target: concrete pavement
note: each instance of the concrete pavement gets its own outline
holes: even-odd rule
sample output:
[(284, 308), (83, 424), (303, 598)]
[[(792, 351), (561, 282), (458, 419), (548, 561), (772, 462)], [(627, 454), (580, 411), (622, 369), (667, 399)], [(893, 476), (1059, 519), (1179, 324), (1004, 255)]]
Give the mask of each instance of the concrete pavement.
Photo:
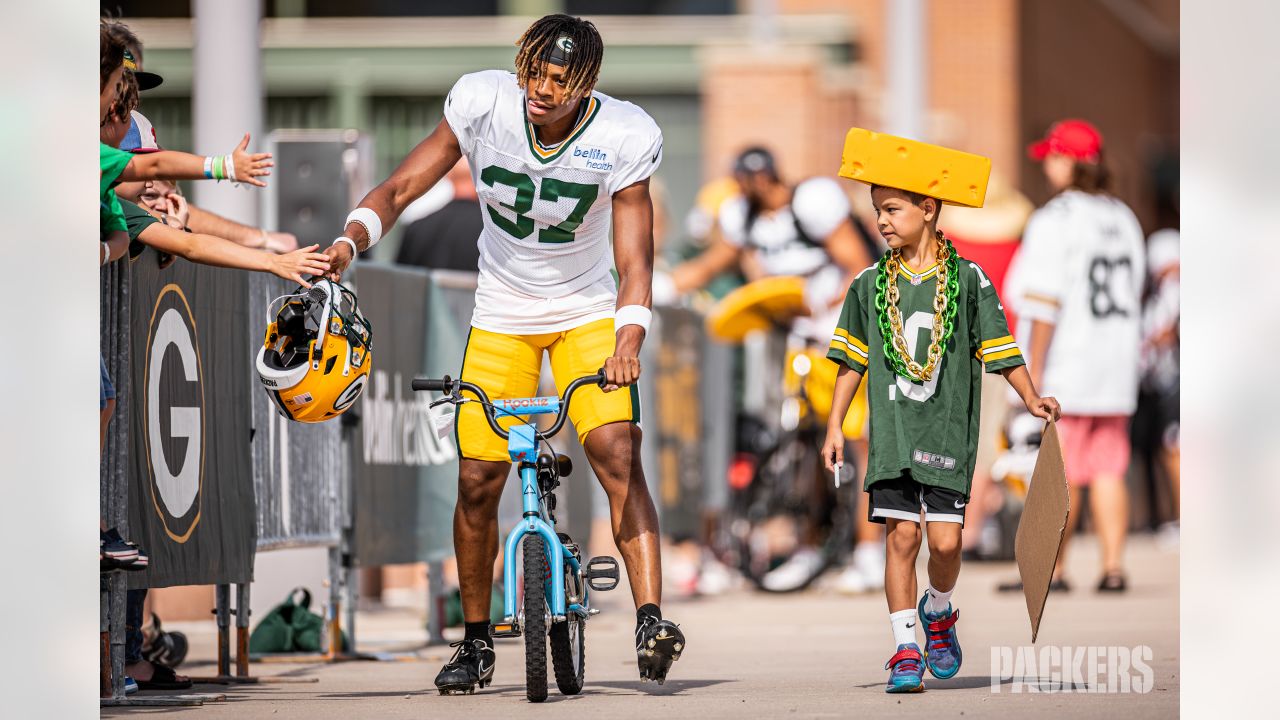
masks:
[[(821, 589), (778, 597), (738, 590), (722, 596), (664, 603), (664, 614), (682, 624), (689, 646), (664, 687), (638, 682), (631, 637), (635, 621), (627, 597), (619, 592), (598, 595), (605, 610), (587, 626), (586, 689), (577, 697), (561, 697), (551, 680), (550, 699), (541, 707), (524, 701), (522, 640), (499, 641), (495, 685), (473, 696), (438, 696), (430, 682), (452, 651), (445, 646), (413, 650), (425, 637), (420, 614), (403, 610), (362, 613), (358, 622), (361, 651), (409, 651), (398, 661), (311, 665), (254, 663), (253, 674), (319, 678), (317, 683), (198, 687), (193, 692), (221, 692), (227, 699), (191, 709), (104, 708), (104, 718), (161, 712), (201, 718), (421, 718), (425, 717), (518, 718), (558, 712), (590, 712), (592, 718), (696, 718), (897, 716), (906, 717), (1025, 717), (1034, 712), (1054, 717), (1176, 717), (1180, 690), (1179, 653), (1178, 554), (1139, 536), (1128, 551), (1131, 591), (1119, 597), (1096, 595), (1096, 545), (1082, 537), (1072, 549), (1070, 594), (1051, 594), (1036, 646), (1150, 646), (1154, 686), (1148, 693), (1018, 693), (1007, 679), (992, 690), (992, 650), (1031, 645), (1023, 597), (993, 593), (994, 584), (1017, 575), (1012, 564), (970, 564), (963, 569), (953, 602), (962, 611), (958, 631), (966, 655), (959, 676), (944, 682), (926, 677), (927, 693), (903, 696), (884, 694), (884, 664), (893, 651), (883, 595), (846, 597)], [(213, 629), (210, 622), (183, 626), (192, 641), (192, 655), (181, 671), (192, 674), (213, 674)], [(1092, 690), (1107, 680), (1105, 673), (1086, 680)], [(1031, 671), (1007, 668), (1006, 676)]]

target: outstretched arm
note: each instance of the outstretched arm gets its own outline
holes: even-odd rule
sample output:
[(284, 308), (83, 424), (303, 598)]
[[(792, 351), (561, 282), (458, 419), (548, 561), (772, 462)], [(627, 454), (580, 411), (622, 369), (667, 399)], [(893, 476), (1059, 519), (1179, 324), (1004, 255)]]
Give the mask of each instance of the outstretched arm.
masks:
[[(615, 265), (619, 275), (617, 309), (635, 305), (650, 309), (652, 302), (653, 242), (653, 209), (649, 189), (649, 180), (646, 178), (619, 191), (612, 196)], [(627, 324), (617, 328), (615, 354), (606, 361), (607, 391), (634, 384), (640, 376), (639, 352), (647, 331), (641, 325)]]
[(139, 240), (161, 251), (180, 256), (190, 261), (213, 266), (268, 272), (282, 278), (310, 287), (304, 276), (322, 276), (328, 269), (327, 257), (317, 251), (318, 246), (314, 245), (281, 255), (276, 255), (250, 249), (220, 237), (190, 233), (172, 228), (162, 222), (146, 226), (138, 236)]
[(725, 240), (717, 230), (711, 245), (701, 254), (682, 263), (672, 270), (671, 275), (677, 294), (682, 294), (705, 287), (718, 275), (737, 266), (741, 256), (741, 249)]
[(187, 225), (194, 232), (222, 237), (245, 247), (280, 253), (296, 250), (298, 246), (296, 237), (290, 233), (278, 232), (268, 232), (261, 228), (245, 225), (193, 205), (188, 205), (190, 215)]
[[(415, 147), (390, 176), (366, 195), (357, 207), (371, 209), (378, 217), (384, 232), (390, 229), (407, 206), (437, 183), (460, 159), (462, 152), (456, 136), (446, 120), (442, 119), (432, 133)], [(346, 242), (336, 242), (325, 251), (331, 261), (330, 279), (337, 281), (353, 259), (351, 247)], [(343, 236), (352, 240), (362, 252), (369, 247), (369, 238), (364, 227), (358, 223), (350, 222), (345, 227)]]
[(134, 155), (118, 179), (125, 182), (152, 180), (196, 180), (211, 177), (205, 174), (206, 160), (210, 160), (212, 177), (248, 183), (263, 188), (267, 184), (257, 178), (270, 175), (271, 153), (250, 153), (246, 150), (251, 136), (246, 133), (238, 147), (227, 156), (215, 156), (210, 158), (177, 151), (163, 151)]

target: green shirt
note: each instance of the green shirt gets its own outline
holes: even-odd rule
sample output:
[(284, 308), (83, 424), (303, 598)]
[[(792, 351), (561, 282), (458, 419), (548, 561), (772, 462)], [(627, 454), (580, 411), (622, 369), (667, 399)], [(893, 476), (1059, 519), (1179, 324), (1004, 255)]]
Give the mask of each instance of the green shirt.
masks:
[(139, 240), (139, 236), (148, 227), (161, 221), (134, 203), (125, 200), (120, 202), (122, 208), (127, 231), (130, 238), (129, 254), (131, 258), (137, 257), (144, 250), (144, 244)]
[[(977, 264), (959, 257), (959, 302), (953, 333), (929, 382), (919, 383), (897, 375), (885, 355), (875, 307), (878, 264), (864, 271), (851, 283), (827, 357), (861, 373), (868, 392), (870, 456), (865, 488), (879, 481), (910, 475), (918, 483), (951, 489), (968, 495), (975, 459), (981, 397), (981, 374), (984, 362), (987, 373), (1025, 364), (1010, 331), (996, 290)], [(902, 267), (897, 283), (904, 338), (916, 361), (925, 364), (931, 337), (937, 270), (936, 264), (916, 277), (920, 284), (912, 284), (912, 275)]]
[(100, 235), (105, 236), (113, 231), (128, 230), (121, 206), (112, 188), (119, 182), (119, 178), (132, 158), (131, 153), (100, 143)]

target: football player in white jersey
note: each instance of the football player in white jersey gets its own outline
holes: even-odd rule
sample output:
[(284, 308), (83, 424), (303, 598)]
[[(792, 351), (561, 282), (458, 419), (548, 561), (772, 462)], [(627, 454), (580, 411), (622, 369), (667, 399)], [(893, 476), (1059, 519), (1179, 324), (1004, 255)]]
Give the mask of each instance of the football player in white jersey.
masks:
[[(792, 275), (805, 279), (805, 298), (811, 314), (793, 320), (784, 364), (784, 387), (796, 387), (801, 380), (819, 418), (829, 416), (838, 366), (825, 360), (832, 327), (836, 324), (846, 292), (855, 275), (874, 263), (879, 253), (878, 245), (851, 214), (850, 200), (834, 178), (814, 176), (792, 186), (783, 180), (772, 153), (763, 147), (745, 148), (734, 161), (733, 177), (742, 192), (721, 204), (717, 219), (718, 239), (702, 254), (674, 268), (669, 279), (655, 278), (655, 288), (667, 284), (678, 294), (704, 287), (717, 275), (738, 265), (749, 280)], [(768, 591), (783, 592), (805, 587), (829, 565), (822, 550), (834, 503), (829, 484), (823, 479), (810, 492), (809, 517), (803, 519), (798, 549), (783, 563), (760, 578)], [(860, 513), (853, 561), (836, 584), (840, 590), (853, 593), (875, 590), (883, 585), (884, 551), (882, 528)], [(845, 437), (854, 445), (858, 473), (865, 471), (867, 455), (866, 432), (867, 405), (865, 389), (860, 391), (844, 421)], [(810, 357), (808, 376), (796, 378), (794, 360), (801, 354)]]
[[(1046, 138), (1030, 146), (1031, 157), (1040, 161), (1055, 196), (1029, 218), (1022, 246), (1011, 267), (1006, 292), (1020, 319), (1019, 343), (1028, 348), (1028, 368), (1037, 387), (1059, 399), (1064, 413), (1058, 425), (1071, 496), (1069, 522), (1050, 589), (1067, 590), (1062, 574), (1069, 538), (1079, 518), (1081, 488), (1089, 486), (1091, 515), (1096, 525), (1102, 556), (1102, 577), (1097, 587), (1100, 592), (1120, 592), (1126, 588), (1122, 560), (1129, 519), (1129, 504), (1125, 478), (1130, 456), (1129, 421), (1137, 403), (1143, 282), (1145, 277), (1144, 234), (1131, 208), (1107, 192), (1108, 172), (1102, 161), (1102, 135), (1090, 124), (1081, 120), (1064, 120), (1052, 126)], [(1021, 589), (1015, 582), (1001, 589)]]
[[(603, 41), (592, 23), (559, 13), (536, 20), (517, 42), (516, 73), (492, 70), (462, 76), (449, 93), (440, 125), (350, 215), (343, 234), (328, 250), (336, 275), (379, 238), (409, 204), (441, 179), (463, 154), (468, 158), (483, 214), (476, 307), (460, 377), (484, 388), (492, 399), (535, 396), (544, 352), (548, 352), (559, 392), (577, 377), (605, 368), (606, 388), (584, 387), (574, 397), (568, 413), (609, 500), (615, 541), (622, 554), (637, 610), (637, 655), (641, 678), (661, 681), (685, 644), (680, 630), (660, 613), (661, 583), (658, 518), (641, 469), (638, 391), (639, 353), (650, 319), (653, 248), (649, 179), (662, 158), (662, 135), (656, 123), (638, 106), (594, 91), (603, 55)], [(497, 508), (510, 466), (505, 442), (490, 431), (478, 405), (468, 403), (458, 410), (457, 437), (461, 461), (454, 536), (466, 629), (465, 641), (435, 680), (441, 692), (467, 691), (491, 682), (494, 657), (489, 622), (491, 577), (498, 547)]]

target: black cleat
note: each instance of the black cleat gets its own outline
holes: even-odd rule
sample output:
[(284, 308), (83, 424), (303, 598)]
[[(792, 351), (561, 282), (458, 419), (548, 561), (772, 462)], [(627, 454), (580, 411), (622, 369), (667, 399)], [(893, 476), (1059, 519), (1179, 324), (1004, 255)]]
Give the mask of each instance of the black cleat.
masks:
[(480, 639), (464, 640), (449, 644), (458, 648), (450, 662), (445, 665), (435, 678), (435, 684), (441, 695), (454, 694), (474, 694), (477, 684), (482, 689), (492, 682), (495, 660), (496, 656), (491, 642)]
[(636, 647), (638, 664), (641, 680), (646, 681), (652, 680), (662, 685), (673, 662), (679, 659), (685, 646), (684, 635), (676, 624), (667, 620), (662, 620), (646, 615), (636, 630)]

